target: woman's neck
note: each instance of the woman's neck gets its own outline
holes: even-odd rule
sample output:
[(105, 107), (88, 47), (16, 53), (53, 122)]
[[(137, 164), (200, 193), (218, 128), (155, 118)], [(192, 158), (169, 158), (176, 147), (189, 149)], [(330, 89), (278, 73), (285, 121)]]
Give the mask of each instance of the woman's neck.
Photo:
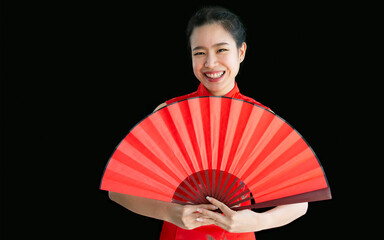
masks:
[(208, 91), (214, 96), (224, 96), (228, 94), (235, 86), (235, 82), (233, 81), (234, 82), (230, 82), (223, 88), (216, 91), (213, 91), (207, 88)]

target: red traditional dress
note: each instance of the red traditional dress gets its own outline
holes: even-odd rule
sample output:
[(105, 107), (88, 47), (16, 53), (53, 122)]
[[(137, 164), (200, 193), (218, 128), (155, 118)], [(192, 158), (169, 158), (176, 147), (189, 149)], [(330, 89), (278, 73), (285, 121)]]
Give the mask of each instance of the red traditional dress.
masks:
[[(160, 240), (207, 240), (211, 239), (218, 240), (255, 240), (255, 236), (253, 232), (245, 233), (231, 233), (221, 228), (214, 225), (211, 225), (199, 227), (192, 230), (187, 230), (180, 228), (175, 225), (165, 221), (161, 233)], [(186, 95), (177, 97), (166, 101), (166, 104), (170, 104), (172, 103), (190, 98), (202, 96), (212, 96), (212, 94), (207, 90), (203, 84), (200, 84), (197, 91)], [(240, 92), (236, 82), (234, 88), (229, 92), (224, 96), (243, 100), (253, 103), (266, 109), (271, 110), (265, 106), (251, 98), (247, 97), (240, 93)], [(250, 205), (249, 201), (240, 205)], [(244, 191), (244, 189), (240, 189), (240, 191)]]

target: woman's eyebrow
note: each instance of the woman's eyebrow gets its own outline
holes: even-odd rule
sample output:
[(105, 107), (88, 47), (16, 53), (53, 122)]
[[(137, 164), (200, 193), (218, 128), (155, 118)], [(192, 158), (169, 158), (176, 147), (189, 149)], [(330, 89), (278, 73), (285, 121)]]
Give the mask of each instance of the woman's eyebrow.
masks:
[[(229, 45), (229, 43), (225, 42), (219, 42), (221, 43), (217, 43), (213, 45), (212, 46), (212, 47), (216, 47), (224, 45)], [(205, 49), (207, 48), (202, 46), (198, 46), (192, 49), (194, 50), (191, 51), (202, 50), (200, 49)]]

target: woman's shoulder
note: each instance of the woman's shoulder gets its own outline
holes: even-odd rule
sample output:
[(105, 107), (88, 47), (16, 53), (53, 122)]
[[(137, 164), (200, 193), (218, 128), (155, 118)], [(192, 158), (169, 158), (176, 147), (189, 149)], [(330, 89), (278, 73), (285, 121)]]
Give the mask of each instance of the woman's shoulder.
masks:
[(186, 99), (195, 97), (197, 96), (197, 92), (198, 91), (194, 92), (184, 95), (173, 98), (166, 101), (158, 106), (154, 111), (154, 112), (161, 109), (162, 108), (166, 106), (175, 102), (181, 101)]
[(154, 111), (155, 112), (166, 106), (167, 104), (165, 101), (163, 104), (162, 102), (159, 106), (158, 105)]

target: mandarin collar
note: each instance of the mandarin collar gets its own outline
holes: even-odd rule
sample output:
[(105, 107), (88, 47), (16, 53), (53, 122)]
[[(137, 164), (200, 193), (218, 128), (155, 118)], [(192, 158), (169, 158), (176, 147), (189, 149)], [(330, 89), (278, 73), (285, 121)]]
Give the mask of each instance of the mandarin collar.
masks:
[[(213, 96), (206, 88), (201, 82), (197, 90), (198, 96)], [(225, 97), (236, 98), (240, 93), (239, 89), (236, 82), (235, 81), (235, 85), (232, 90), (225, 95)]]

